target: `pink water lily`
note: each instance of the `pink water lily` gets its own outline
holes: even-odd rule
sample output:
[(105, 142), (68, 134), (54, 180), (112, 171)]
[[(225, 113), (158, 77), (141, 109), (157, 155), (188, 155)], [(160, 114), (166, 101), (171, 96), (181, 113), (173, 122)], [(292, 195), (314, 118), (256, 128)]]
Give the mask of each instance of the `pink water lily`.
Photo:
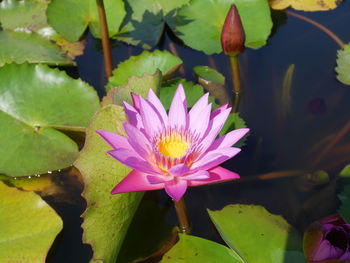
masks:
[(198, 186), (226, 180), (237, 179), (239, 175), (217, 165), (219, 165), (239, 153), (240, 149), (232, 146), (250, 130), (245, 128), (232, 131), (220, 138), (216, 138), (221, 130), (231, 110), (227, 105), (222, 106), (211, 113), (211, 104), (208, 104), (208, 93), (199, 99), (188, 113), (184, 88), (180, 84), (176, 91), (168, 115), (159, 99), (151, 89), (146, 100), (132, 93), (133, 107), (124, 101), (125, 112), (129, 122), (123, 123), (127, 138), (108, 131), (98, 130), (103, 139), (113, 147), (109, 154), (123, 164), (133, 169), (112, 191), (113, 194), (137, 191), (164, 189), (170, 197), (177, 201), (182, 197), (189, 186)]

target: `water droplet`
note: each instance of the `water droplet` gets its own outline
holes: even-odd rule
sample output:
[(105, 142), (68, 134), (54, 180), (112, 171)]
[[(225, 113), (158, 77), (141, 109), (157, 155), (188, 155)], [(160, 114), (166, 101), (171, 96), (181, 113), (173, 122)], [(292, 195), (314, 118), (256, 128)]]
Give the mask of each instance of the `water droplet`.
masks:
[(42, 175), (38, 174), (37, 177), (40, 177)]
[(48, 174), (52, 174), (52, 171), (47, 171)]
[(29, 179), (31, 179), (31, 176), (28, 176)]

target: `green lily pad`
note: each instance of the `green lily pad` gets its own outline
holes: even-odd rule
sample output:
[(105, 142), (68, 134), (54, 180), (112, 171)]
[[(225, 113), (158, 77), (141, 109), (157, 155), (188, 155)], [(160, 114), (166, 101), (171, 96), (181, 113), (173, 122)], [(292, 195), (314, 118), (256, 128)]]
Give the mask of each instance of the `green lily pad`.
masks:
[(0, 18), (1, 26), (5, 29), (7, 29), (19, 31), (32, 32), (37, 30), (47, 25), (46, 12), (48, 1), (44, 0), (27, 0), (19, 1), (7, 0), (3, 0), (0, 6)]
[(0, 224), (1, 228), (0, 243), (0, 262), (5, 263), (10, 263), (19, 262), (23, 263), (44, 262), (48, 251), (52, 244), (56, 236), (62, 229), (63, 222), (53, 209), (34, 192), (24, 192), (7, 186), (0, 181)]
[(170, 263), (187, 262), (200, 263), (204, 262), (217, 263), (244, 263), (243, 259), (233, 250), (227, 247), (217, 243), (201, 238), (193, 236), (188, 235), (179, 234), (180, 239), (176, 245), (168, 252), (162, 257), (161, 263)]
[(166, 217), (167, 209), (161, 208), (153, 201), (146, 200), (141, 203), (134, 216), (119, 254), (117, 262), (124, 263), (139, 262), (147, 258), (160, 250), (165, 246), (170, 246), (172, 242), (176, 241), (178, 229), (170, 226), (166, 223)]
[(204, 79), (204, 80), (212, 82), (223, 85), (225, 84), (225, 78), (221, 73), (214, 69), (207, 66), (195, 66), (193, 69), (197, 77)]
[[(49, 24), (61, 35), (69, 41), (78, 41), (88, 26), (94, 36), (100, 38), (101, 36), (96, 0), (52, 0), (49, 5), (47, 13)], [(106, 12), (106, 16), (110, 37), (117, 33), (126, 13), (124, 7), (124, 2), (121, 0), (104, 0), (104, 4)]]
[(280, 216), (271, 214), (263, 206), (245, 205), (229, 205), (218, 211), (212, 211), (208, 210), (210, 216), (221, 236), (230, 247), (238, 252), (246, 262), (263, 263), (270, 262), (279, 263), (283, 263), (285, 256), (282, 252), (286, 250), (302, 252), (302, 240), (298, 233)]
[(223, 24), (229, 9), (232, 4), (236, 4), (241, 17), (246, 36), (245, 46), (256, 49), (265, 45), (267, 39), (270, 34), (272, 26), (272, 22), (270, 14), (270, 8), (267, 0), (252, 0), (248, 1), (244, 0), (193, 0), (190, 4), (180, 9), (175, 20), (175, 25), (172, 29), (179, 38), (183, 40), (185, 44), (194, 49), (202, 51), (208, 55), (222, 52), (221, 41), (221, 32)]
[(144, 51), (140, 55), (131, 57), (125, 61), (119, 64), (117, 68), (113, 70), (113, 76), (109, 78), (109, 83), (105, 86), (107, 91), (114, 87), (124, 86), (128, 81), (129, 77), (133, 76), (140, 77), (145, 73), (153, 74), (159, 69), (163, 75), (163, 79), (168, 79), (179, 67), (182, 63), (182, 60), (167, 51), (156, 50), (152, 52)]
[(189, 0), (179, 0), (175, 1), (159, 0), (126, 0), (126, 7), (127, 14), (121, 30), (115, 37), (117, 39), (125, 42), (129, 44), (141, 46), (143, 48), (151, 48), (157, 45), (163, 33), (165, 24), (167, 22), (171, 24), (176, 16), (177, 9), (183, 5), (188, 4)]
[(161, 72), (158, 69), (155, 74), (149, 74), (145, 73), (142, 77), (133, 76), (128, 79), (128, 83), (122, 87), (116, 87), (109, 90), (107, 94), (103, 99), (102, 103), (103, 105), (114, 104), (122, 106), (124, 101), (132, 105), (131, 92), (140, 95), (144, 98), (147, 98), (148, 91), (152, 88), (155, 93), (159, 95), (159, 89), (161, 84), (162, 78)]
[(43, 63), (55, 65), (65, 65), (72, 64), (73, 62), (71, 57), (67, 55), (67, 52), (61, 50), (59, 46), (51, 42), (47, 39), (43, 37), (36, 33), (12, 32), (0, 31), (0, 42), (1, 46), (0, 53), (0, 67), (7, 63), (15, 62), (16, 63), (22, 63), (26, 62), (33, 63)]
[(59, 130), (83, 131), (94, 113), (99, 107), (99, 100), (94, 89), (80, 80), (71, 79), (65, 73), (55, 69), (51, 69), (44, 65), (10, 64), (0, 68), (0, 127), (7, 127), (0, 130), (0, 173), (10, 176), (23, 176), (44, 173), (50, 170), (56, 170), (70, 166), (76, 158), (78, 153), (78, 148), (75, 142)]
[(116, 259), (124, 238), (137, 207), (143, 195), (143, 192), (137, 192), (113, 195), (110, 193), (114, 186), (122, 180), (131, 170), (111, 157), (106, 152), (112, 148), (95, 132), (100, 129), (111, 131), (125, 136), (124, 129), (122, 124), (126, 119), (125, 115), (121, 106), (111, 104), (106, 106), (96, 113), (92, 121), (86, 131), (86, 140), (85, 145), (78, 158), (74, 164), (82, 174), (85, 185), (83, 196), (87, 202), (87, 208), (82, 216), (84, 220), (82, 226), (84, 230), (83, 237), (83, 242), (91, 245), (94, 253), (91, 262), (115, 263)]
[(350, 85), (350, 43), (348, 43), (340, 50), (338, 50), (337, 62), (337, 66), (335, 69), (338, 75), (337, 74), (337, 79), (344, 84)]
[(179, 84), (183, 85), (187, 101), (187, 106), (190, 108), (194, 105), (199, 98), (204, 95), (204, 91), (202, 87), (202, 86), (195, 84), (192, 82), (188, 82), (184, 79), (172, 79), (174, 80), (167, 81), (162, 84), (162, 86), (160, 90), (160, 99), (166, 110), (169, 110), (173, 98), (176, 90)]

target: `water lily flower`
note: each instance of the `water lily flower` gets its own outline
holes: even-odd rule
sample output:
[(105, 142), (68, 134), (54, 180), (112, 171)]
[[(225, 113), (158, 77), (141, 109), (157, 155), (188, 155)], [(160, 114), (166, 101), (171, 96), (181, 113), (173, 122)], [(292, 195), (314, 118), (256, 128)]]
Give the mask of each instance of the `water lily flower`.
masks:
[(183, 86), (179, 85), (173, 98), (168, 115), (159, 99), (151, 89), (148, 94), (148, 98), (144, 99), (136, 94), (132, 94), (133, 106), (124, 101), (124, 107), (128, 122), (123, 122), (127, 138), (111, 132), (102, 130), (97, 131), (108, 144), (114, 149), (107, 152), (114, 158), (125, 165), (133, 169), (112, 191), (113, 194), (136, 191), (155, 190), (164, 188), (167, 194), (176, 201), (180, 200), (189, 186), (198, 186), (226, 180), (237, 179), (239, 175), (224, 168), (217, 166), (241, 152), (239, 148), (231, 147), (247, 133), (248, 129), (238, 129), (230, 132), (224, 136), (216, 138), (223, 126), (231, 110), (226, 104), (211, 113), (211, 104), (208, 104), (208, 93), (199, 99), (188, 113), (187, 104)]
[(304, 238), (304, 252), (309, 262), (315, 263), (318, 262), (350, 262), (350, 224), (347, 224), (339, 215), (335, 215), (318, 221), (312, 224), (309, 228), (305, 233)]

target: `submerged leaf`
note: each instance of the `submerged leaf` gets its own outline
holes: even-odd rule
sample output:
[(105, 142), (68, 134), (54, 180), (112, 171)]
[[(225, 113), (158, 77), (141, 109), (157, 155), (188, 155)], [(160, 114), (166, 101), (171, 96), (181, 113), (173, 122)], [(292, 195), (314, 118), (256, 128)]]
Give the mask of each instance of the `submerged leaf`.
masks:
[(180, 234), (179, 237), (180, 239), (176, 245), (168, 252), (162, 257), (161, 263), (170, 263), (185, 262), (200, 263), (204, 262), (217, 263), (245, 263), (245, 261), (233, 250), (227, 247), (209, 240), (189, 235)]
[(0, 68), (0, 117), (0, 126), (7, 129), (0, 129), (0, 173), (10, 176), (23, 176), (43, 173), (67, 167), (73, 163), (78, 153), (78, 148), (75, 142), (59, 130), (79, 130), (83, 131), (93, 114), (99, 107), (99, 100), (95, 90), (87, 84), (79, 80), (70, 79), (64, 72), (41, 65), (33, 65), (25, 64), (19, 65), (11, 64)]
[(281, 216), (270, 214), (264, 207), (251, 205), (229, 205), (218, 211), (208, 211), (210, 216), (221, 236), (230, 247), (235, 250), (248, 262), (264, 263), (268, 262), (283, 263), (285, 255), (284, 251), (289, 250), (302, 253), (302, 241), (299, 235)]
[[(49, 24), (60, 34), (70, 41), (78, 41), (88, 25), (94, 37), (101, 37), (99, 19), (97, 8), (96, 0), (52, 0), (49, 5), (47, 12)], [(106, 12), (106, 16), (110, 37), (117, 33), (126, 13), (124, 7), (124, 2), (121, 0), (103, 0)]]
[(111, 191), (115, 185), (123, 179), (131, 170), (131, 169), (118, 162), (106, 153), (111, 148), (95, 131), (101, 129), (124, 135), (124, 129), (122, 124), (126, 119), (122, 107), (112, 104), (103, 108), (97, 113), (87, 129), (86, 142), (84, 147), (80, 154), (78, 159), (74, 164), (82, 174), (85, 185), (83, 196), (87, 202), (87, 208), (82, 216), (84, 219), (82, 226), (84, 230), (83, 237), (83, 242), (91, 245), (94, 253), (91, 262), (97, 262), (114, 263), (116, 259), (124, 238), (137, 207), (143, 195), (143, 192), (139, 192), (111, 195)]
[(272, 21), (270, 15), (270, 9), (267, 0), (252, 0), (248, 1), (244, 0), (193, 0), (189, 5), (185, 6), (179, 10), (174, 24), (172, 28), (176, 35), (185, 42), (185, 44), (194, 49), (202, 51), (207, 54), (222, 53), (221, 40), (221, 33), (224, 22), (229, 9), (233, 3), (237, 6), (243, 25), (246, 36), (245, 46), (252, 48), (258, 48), (266, 44), (266, 41), (271, 31), (272, 25)]
[(350, 85), (350, 43), (347, 43), (342, 50), (338, 50), (337, 65), (336, 69), (335, 69), (338, 75), (337, 74), (337, 79), (344, 84)]
[(117, 68), (113, 70), (113, 76), (109, 78), (109, 81), (106, 87), (107, 91), (114, 87), (125, 86), (131, 76), (141, 77), (144, 73), (153, 74), (159, 69), (163, 75), (163, 79), (168, 79), (179, 67), (182, 63), (182, 60), (167, 51), (156, 50), (152, 52), (144, 51), (140, 55), (131, 57), (118, 65)]
[(297, 0), (269, 0), (270, 6), (274, 9), (285, 9), (289, 7), (291, 7), (298, 10), (309, 11), (323, 11), (327, 10), (334, 9), (337, 7), (338, 3), (342, 1), (343, 0), (301, 0), (303, 1)]
[(24, 192), (7, 186), (0, 181), (0, 224), (1, 228), (0, 243), (0, 262), (5, 263), (19, 262), (23, 263), (44, 262), (48, 251), (56, 236), (62, 229), (62, 221), (53, 209), (49, 206), (36, 194), (32, 192)]

